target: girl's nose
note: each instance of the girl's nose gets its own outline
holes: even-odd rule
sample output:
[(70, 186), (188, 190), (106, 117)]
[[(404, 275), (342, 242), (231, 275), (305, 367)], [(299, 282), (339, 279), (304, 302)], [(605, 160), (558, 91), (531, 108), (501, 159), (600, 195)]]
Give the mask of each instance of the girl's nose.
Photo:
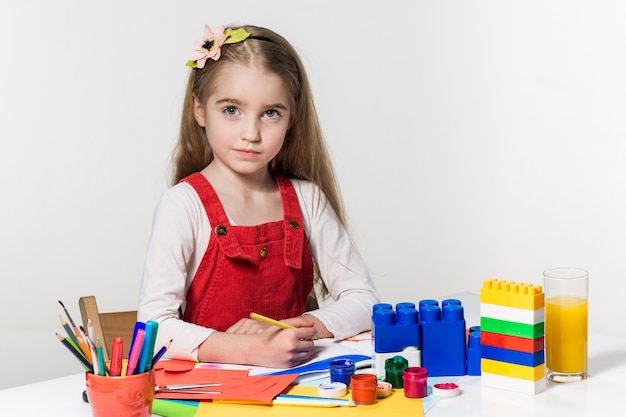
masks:
[(254, 142), (259, 141), (261, 137), (260, 133), (260, 129), (259, 122), (253, 119), (248, 119), (242, 124), (241, 139), (250, 142)]

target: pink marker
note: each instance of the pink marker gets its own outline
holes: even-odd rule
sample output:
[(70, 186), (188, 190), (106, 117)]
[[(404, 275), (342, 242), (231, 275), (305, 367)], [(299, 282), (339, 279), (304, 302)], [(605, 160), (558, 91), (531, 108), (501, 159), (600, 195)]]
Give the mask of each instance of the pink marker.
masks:
[(123, 345), (123, 339), (119, 337), (115, 337), (112, 342), (112, 355), (110, 367), (110, 376), (121, 376), (122, 367)]
[(129, 354), (129, 358), (127, 367), (126, 372), (126, 376), (133, 375), (135, 369), (137, 365), (139, 357), (142, 347), (145, 335), (145, 330), (139, 329), (137, 333), (135, 341), (132, 347), (132, 351)]

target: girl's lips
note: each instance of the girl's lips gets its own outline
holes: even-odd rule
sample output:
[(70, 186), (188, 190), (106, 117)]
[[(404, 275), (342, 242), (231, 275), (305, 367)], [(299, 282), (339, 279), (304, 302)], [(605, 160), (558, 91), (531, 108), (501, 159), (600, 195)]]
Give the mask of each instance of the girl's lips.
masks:
[(252, 158), (256, 157), (259, 153), (259, 152), (253, 150), (241, 149), (236, 149), (237, 154), (242, 157), (245, 158)]

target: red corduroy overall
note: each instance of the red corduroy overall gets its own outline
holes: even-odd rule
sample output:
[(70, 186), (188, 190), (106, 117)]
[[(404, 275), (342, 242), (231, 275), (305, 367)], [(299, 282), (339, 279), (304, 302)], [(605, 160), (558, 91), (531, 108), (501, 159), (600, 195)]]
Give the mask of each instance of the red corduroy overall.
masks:
[(313, 264), (307, 237), (303, 228), (302, 217), (296, 193), (290, 180), (281, 176), (275, 177), (280, 190), (284, 215), (283, 220), (252, 226), (232, 226), (219, 199), (208, 180), (199, 172), (182, 179), (196, 190), (205, 209), (212, 229), (208, 247), (187, 293), (183, 320), (203, 326), (223, 331), (251, 312), (255, 312), (278, 320), (301, 315), (305, 310), (306, 301), (313, 285)]

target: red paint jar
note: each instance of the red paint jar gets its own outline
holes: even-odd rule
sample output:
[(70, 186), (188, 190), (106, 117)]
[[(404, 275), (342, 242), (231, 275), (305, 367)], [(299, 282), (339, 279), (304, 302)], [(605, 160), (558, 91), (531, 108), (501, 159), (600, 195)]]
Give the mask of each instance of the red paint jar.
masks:
[(375, 374), (356, 374), (351, 376), (351, 382), (350, 386), (352, 395), (352, 400), (359, 405), (367, 405), (376, 403), (377, 399), (377, 386), (378, 382)]
[(404, 393), (406, 398), (423, 398), (428, 395), (427, 384), (427, 369), (420, 367), (410, 367), (405, 369), (403, 374), (404, 386)]

